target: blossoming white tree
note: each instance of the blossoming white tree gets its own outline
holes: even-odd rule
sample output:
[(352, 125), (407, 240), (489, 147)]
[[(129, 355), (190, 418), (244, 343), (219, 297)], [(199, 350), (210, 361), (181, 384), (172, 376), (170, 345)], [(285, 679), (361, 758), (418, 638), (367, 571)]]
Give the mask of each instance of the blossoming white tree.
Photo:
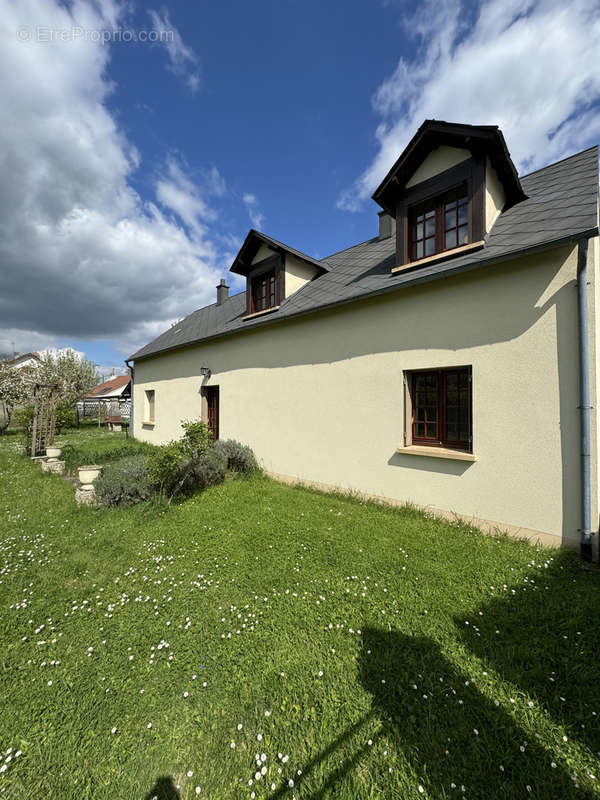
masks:
[(31, 398), (34, 382), (34, 370), (30, 367), (23, 367), (19, 369), (6, 364), (0, 364), (0, 435), (4, 434), (11, 420), (14, 409), (28, 402)]
[(71, 407), (87, 393), (99, 380), (95, 364), (71, 349), (55, 351), (47, 351), (41, 354), (38, 370), (39, 379), (40, 383), (53, 384), (58, 385), (59, 402), (66, 406)]

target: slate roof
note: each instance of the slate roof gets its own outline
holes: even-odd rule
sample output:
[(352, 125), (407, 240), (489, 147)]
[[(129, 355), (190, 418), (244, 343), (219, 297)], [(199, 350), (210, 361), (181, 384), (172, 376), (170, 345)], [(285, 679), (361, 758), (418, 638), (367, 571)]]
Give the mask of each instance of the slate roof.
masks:
[(246, 311), (245, 291), (233, 296), (219, 306), (213, 304), (196, 311), (130, 356), (131, 361), (193, 343), (276, 322), (280, 320), (467, 271), (572, 241), (598, 232), (598, 146), (588, 149), (521, 178), (521, 185), (529, 198), (516, 204), (499, 216), (482, 249), (458, 257), (391, 274), (395, 261), (395, 237), (380, 240), (376, 237), (320, 260), (329, 271), (310, 282), (282, 302), (278, 310), (252, 320), (243, 321)]

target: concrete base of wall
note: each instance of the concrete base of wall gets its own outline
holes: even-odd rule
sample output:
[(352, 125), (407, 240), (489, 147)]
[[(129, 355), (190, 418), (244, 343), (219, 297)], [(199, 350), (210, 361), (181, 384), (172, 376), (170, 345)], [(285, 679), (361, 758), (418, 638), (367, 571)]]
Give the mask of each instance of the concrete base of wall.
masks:
[[(549, 533), (528, 529), (475, 517), (471, 517), (431, 506), (418, 506), (422, 510), (435, 516), (452, 521), (459, 520), (473, 526), (490, 535), (506, 534), (517, 539), (526, 539), (532, 544), (538, 544), (548, 547), (557, 548), (562, 546), (575, 549), (579, 549), (579, 539), (562, 541), (560, 537)], [(410, 504), (405, 501), (361, 492), (345, 488), (297, 478), (297, 477), (268, 472), (269, 476), (276, 480), (293, 485), (305, 486), (329, 493), (334, 492), (343, 494), (363, 500), (376, 502), (396, 507), (402, 507)]]

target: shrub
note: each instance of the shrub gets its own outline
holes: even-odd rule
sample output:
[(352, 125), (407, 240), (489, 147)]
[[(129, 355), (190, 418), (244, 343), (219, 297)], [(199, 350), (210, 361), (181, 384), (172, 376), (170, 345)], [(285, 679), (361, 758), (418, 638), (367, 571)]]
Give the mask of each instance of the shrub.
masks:
[(111, 507), (123, 507), (130, 506), (148, 499), (152, 493), (148, 478), (147, 461), (145, 456), (130, 456), (107, 466), (96, 480), (94, 486), (97, 500), (104, 505)]
[(211, 452), (213, 445), (209, 428), (205, 423), (198, 421), (183, 421), (182, 425), (184, 432), (181, 440), (173, 441), (159, 448), (151, 456), (148, 463), (149, 481), (154, 490), (166, 496), (170, 499), (179, 494), (188, 494), (210, 484), (203, 482), (214, 470), (218, 474), (217, 463), (209, 460), (207, 467), (201, 464), (202, 457)]
[(181, 441), (174, 441), (158, 448), (148, 459), (148, 476), (150, 484), (155, 491), (171, 496), (182, 476), (182, 470), (187, 459), (185, 449)]
[(215, 442), (214, 449), (222, 453), (227, 461), (227, 469), (241, 473), (250, 473), (258, 470), (258, 464), (251, 448), (234, 440), (220, 440)]
[(191, 488), (196, 489), (203, 489), (209, 486), (220, 484), (224, 481), (227, 468), (227, 460), (224, 454), (214, 447), (206, 452), (192, 458), (190, 464)]
[(34, 416), (34, 406), (31, 404), (27, 404), (14, 410), (12, 414), (11, 423), (21, 428), (21, 442), (26, 454), (30, 455), (32, 447), (32, 427)]
[(75, 427), (76, 423), (76, 418), (75, 409), (67, 403), (62, 402), (56, 405), (56, 418), (55, 429), (58, 434), (64, 429), (67, 428)]
[(206, 452), (211, 448), (213, 443), (210, 430), (204, 422), (200, 421), (184, 421), (181, 423), (184, 430), (182, 441), (185, 448), (188, 452), (198, 454)]
[(12, 423), (16, 426), (22, 427), (26, 429), (29, 427), (33, 420), (34, 414), (34, 407), (32, 404), (28, 404), (14, 410), (12, 414)]

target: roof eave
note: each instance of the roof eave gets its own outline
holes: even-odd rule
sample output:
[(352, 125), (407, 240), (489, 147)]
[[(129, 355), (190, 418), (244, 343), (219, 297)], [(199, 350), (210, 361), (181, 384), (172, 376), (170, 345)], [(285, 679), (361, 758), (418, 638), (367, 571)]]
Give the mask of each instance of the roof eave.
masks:
[(256, 251), (261, 244), (265, 244), (276, 253), (278, 252), (282, 254), (288, 253), (297, 257), (309, 264), (314, 266), (322, 272), (329, 272), (329, 267), (320, 261), (309, 256), (276, 240), (269, 236), (255, 229), (250, 229), (229, 271), (242, 276), (246, 276), (252, 266), (251, 262), (256, 253), (254, 252), (249, 258), (245, 258), (245, 252), (251, 249), (254, 243), (258, 245)]
[(472, 149), (482, 149), (488, 153), (504, 184), (507, 198), (507, 208), (526, 198), (502, 132), (497, 126), (473, 126), (434, 120), (425, 120), (372, 195), (372, 199), (389, 214), (395, 215), (395, 206), (392, 201), (395, 182), (400, 188), (417, 166), (411, 162), (430, 152), (432, 140), (451, 140), (454, 146), (462, 145)]

